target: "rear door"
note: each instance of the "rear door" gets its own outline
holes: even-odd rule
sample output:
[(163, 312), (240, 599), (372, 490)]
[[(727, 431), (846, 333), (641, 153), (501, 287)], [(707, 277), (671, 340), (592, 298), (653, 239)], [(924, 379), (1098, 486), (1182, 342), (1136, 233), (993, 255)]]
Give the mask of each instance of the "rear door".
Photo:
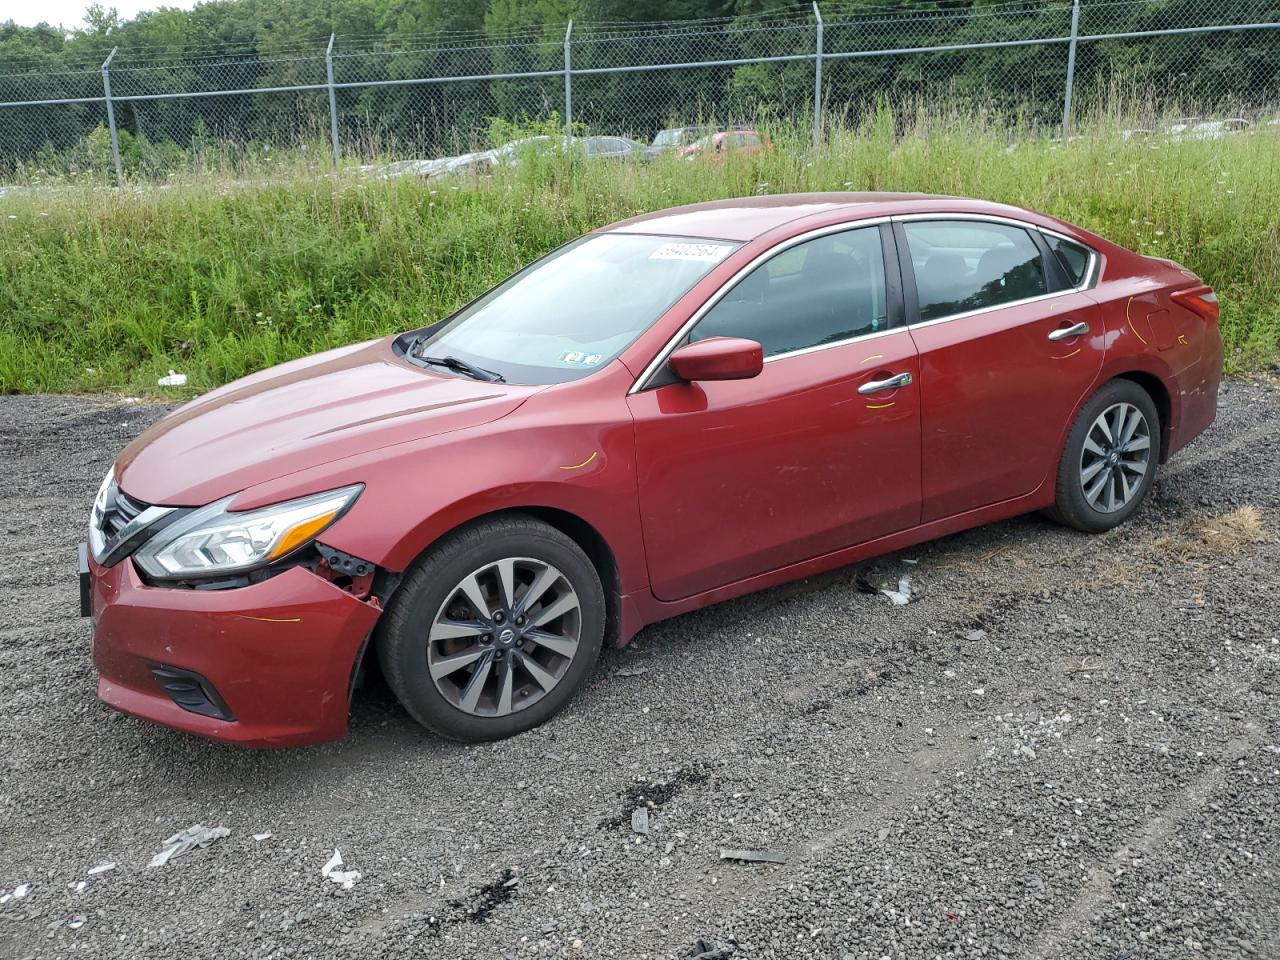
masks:
[(937, 215), (899, 220), (894, 228), (903, 265), (908, 321), (921, 361), (923, 519), (925, 523), (1031, 493), (1057, 467), (1062, 433), (1101, 369), (1106, 338), (1099, 306), (1082, 291), (1088, 279), (1075, 288), (1034, 227), (1010, 221)]
[[(653, 591), (662, 600), (680, 599), (913, 526), (920, 517), (920, 462), (916, 348), (901, 322), (900, 278), (894, 261), (886, 279), (883, 251), (894, 252), (890, 228), (873, 225), (829, 234), (796, 244), (753, 269), (704, 312), (685, 339), (734, 336), (760, 341), (766, 357), (763, 373), (749, 380), (695, 383), (658, 379), (628, 397), (635, 424), (642, 526)], [(906, 374), (897, 386), (867, 387)]]

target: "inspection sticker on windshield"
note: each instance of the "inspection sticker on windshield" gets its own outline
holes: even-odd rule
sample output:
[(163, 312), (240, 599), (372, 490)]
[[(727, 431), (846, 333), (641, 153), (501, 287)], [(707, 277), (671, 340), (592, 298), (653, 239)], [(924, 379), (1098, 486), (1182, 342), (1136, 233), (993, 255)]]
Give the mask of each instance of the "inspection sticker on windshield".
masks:
[(717, 262), (729, 254), (733, 248), (725, 244), (704, 243), (674, 242), (663, 245), (650, 254), (649, 259), (658, 260), (687, 260), (709, 262)]
[(588, 354), (581, 352), (565, 352), (560, 359), (562, 362), (585, 366), (591, 366), (598, 365), (602, 359), (602, 354)]

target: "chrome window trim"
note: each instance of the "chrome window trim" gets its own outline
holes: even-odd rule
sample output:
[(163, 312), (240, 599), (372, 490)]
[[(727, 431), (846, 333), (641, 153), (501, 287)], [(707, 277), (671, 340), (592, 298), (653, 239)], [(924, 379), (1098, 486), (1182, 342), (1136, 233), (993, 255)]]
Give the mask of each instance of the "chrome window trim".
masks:
[(861, 341), (875, 339), (891, 334), (902, 333), (906, 331), (906, 326), (899, 326), (857, 335), (828, 343), (823, 343), (778, 354), (765, 358), (763, 362), (767, 364), (775, 361), (808, 354)]
[(1072, 288), (1004, 303), (998, 305), (980, 308), (907, 324), (907, 328), (914, 330), (939, 324), (968, 318), (976, 315), (990, 313), (1035, 302), (1050, 300), (1079, 292), (1076, 288)]
[[(1082, 292), (1093, 285), (1094, 272), (1100, 260), (1099, 256), (1093, 248), (1070, 236), (1029, 222), (994, 214), (959, 213), (953, 214), (933, 212), (896, 215), (889, 218), (894, 222), (965, 220), (979, 222), (990, 222), (998, 225), (1015, 226), (1023, 229), (1052, 235), (1085, 248), (1089, 254), (1090, 260), (1086, 270), (1084, 282), (1077, 286), (1008, 302), (947, 315), (926, 320), (908, 321), (907, 329), (917, 329), (1036, 302), (1048, 300), (1071, 294)], [(911, 277), (915, 279), (914, 263), (912, 264)], [(910, 260), (910, 249), (905, 252)]]
[[(631, 396), (648, 388), (649, 382), (663, 366), (676, 346), (721, 299), (759, 265), (801, 243), (827, 235), (878, 226), (893, 221), (891, 215), (852, 220), (819, 228), (800, 234), (763, 251), (742, 267), (699, 307), (644, 368), (626, 394)], [(776, 355), (765, 359), (765, 364), (780, 359), (837, 347), (852, 342), (906, 329), (905, 327), (891, 327), (883, 331), (876, 331), (827, 344), (820, 344)], [(882, 243), (882, 263), (885, 252)]]
[(904, 222), (924, 220), (958, 220), (985, 221), (1003, 225), (1010, 225), (1054, 236), (1085, 248), (1090, 256), (1090, 263), (1086, 270), (1085, 281), (1070, 290), (1081, 291), (1091, 288), (1096, 280), (1093, 275), (1100, 262), (1100, 254), (1090, 246), (1077, 239), (1059, 231), (1022, 220), (995, 214), (957, 213), (950, 214), (933, 212), (893, 215), (890, 219), (894, 222)]
[(959, 212), (933, 211), (891, 215), (889, 219), (895, 222), (906, 222), (922, 220), (957, 220), (986, 221), (1000, 224), (1017, 226), (1026, 229), (1039, 229), (1037, 225), (1016, 218), (998, 214)]
[[(1054, 236), (1083, 247), (1088, 251), (1090, 258), (1083, 282), (1075, 287), (997, 305), (906, 324), (825, 344), (811, 346), (765, 358), (764, 363), (842, 346), (860, 340), (872, 339), (903, 330), (916, 329), (1039, 301), (1048, 300), (1090, 289), (1095, 285), (1101, 260), (1100, 255), (1091, 246), (1063, 233), (1012, 217), (992, 214), (934, 211), (883, 216), (849, 221), (812, 230), (789, 239), (756, 256), (724, 283), (704, 304), (700, 306), (646, 366), (627, 392), (628, 396), (647, 390), (650, 381), (666, 362), (676, 346), (704, 316), (749, 273), (762, 263), (800, 243), (826, 235), (888, 223), (930, 220), (967, 220), (1013, 226)], [(912, 266), (912, 281), (915, 272)]]

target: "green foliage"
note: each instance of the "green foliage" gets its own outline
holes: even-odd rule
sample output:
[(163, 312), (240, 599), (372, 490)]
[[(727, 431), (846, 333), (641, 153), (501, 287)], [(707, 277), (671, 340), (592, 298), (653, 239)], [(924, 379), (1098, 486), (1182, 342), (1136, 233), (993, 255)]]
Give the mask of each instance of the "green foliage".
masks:
[(911, 190), (986, 197), (1052, 213), (1142, 252), (1175, 259), (1205, 277), (1219, 292), (1230, 368), (1246, 369), (1273, 362), (1280, 348), (1280, 128), (1206, 141), (1124, 140), (1117, 129), (1099, 125), (1067, 144), (1030, 137), (1008, 147), (1006, 120), (927, 113), (906, 118), (883, 109), (859, 127), (833, 126), (823, 147), (814, 150), (805, 126), (773, 128), (774, 154), (727, 157), (722, 164), (689, 163), (669, 154), (648, 165), (583, 162), (571, 154), (542, 156), (487, 178), (432, 181), (309, 175), (304, 157), (289, 178), (237, 180), (221, 173), (200, 176), (159, 189), (111, 191), (90, 185), (18, 192), (0, 199), (0, 392), (95, 390), (159, 393), (155, 379), (171, 368), (187, 373), (196, 392), (293, 357), (427, 323), (447, 314), (522, 265), (591, 228), (641, 212), (716, 197), (813, 190)]
[(509, 120), (503, 117), (488, 117), (488, 141), (490, 146), (496, 148), (520, 139), (535, 136), (561, 137), (564, 133), (564, 125), (558, 111), (554, 111), (545, 119), (525, 118), (518, 122)]
[[(578, 75), (574, 117), (592, 131), (648, 139), (666, 124), (704, 119), (729, 123), (812, 114), (814, 36), (806, 6), (778, 0), (411, 0), (209, 0), (188, 11), (165, 7), (122, 20), (112, 8), (94, 5), (78, 31), (0, 23), (0, 102), (63, 98), (86, 102), (0, 110), (0, 177), (79, 170), (68, 155), (102, 121), (100, 64), (113, 47), (120, 48), (111, 70), (116, 95), (323, 84), (325, 42), (336, 33), (338, 82), (478, 76), (509, 72), (547, 72), (541, 77), (344, 88), (336, 93), (339, 133), (346, 157), (424, 157), (470, 150), (484, 139), (486, 117), (546, 119), (561, 103), (565, 21), (575, 20), (574, 68), (592, 70), (629, 65), (796, 56), (798, 61), (715, 68)], [(1075, 70), (1075, 103), (1083, 109), (1122, 94), (1187, 114), (1269, 114), (1280, 95), (1280, 30), (1239, 30), (1081, 44)], [(1045, 127), (1059, 122), (1066, 71), (1065, 45), (1032, 45), (909, 55), (828, 59), (824, 65), (824, 109), (859, 120), (883, 97), (894, 103), (977, 101)], [(328, 135), (328, 97), (316, 91), (118, 102), (117, 121), (142, 149), (138, 172), (147, 177), (200, 168), (207, 160), (199, 145), (212, 141), (217, 158), (322, 142)], [(999, 4), (1001, 0), (833, 0), (827, 7), (827, 53), (1055, 37), (1069, 30), (1069, 4)], [(1275, 0), (1172, 0), (1120, 4), (1085, 0), (1080, 31), (1090, 34), (1273, 20)], [(726, 18), (690, 30), (618, 31), (618, 22)], [(767, 29), (751, 18), (772, 10), (797, 29)]]

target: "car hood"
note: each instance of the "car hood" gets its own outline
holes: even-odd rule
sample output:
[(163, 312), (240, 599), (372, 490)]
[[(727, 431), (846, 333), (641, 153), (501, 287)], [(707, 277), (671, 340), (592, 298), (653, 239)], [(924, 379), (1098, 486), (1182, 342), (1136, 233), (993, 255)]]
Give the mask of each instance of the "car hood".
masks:
[(508, 414), (541, 388), (475, 381), (420, 368), (394, 355), (392, 337), (327, 352), (272, 368), (224, 386), (187, 404), (158, 421), (128, 446), (117, 461), (117, 482), (130, 497), (153, 505), (200, 506), (263, 482), (371, 450), (485, 424)]

